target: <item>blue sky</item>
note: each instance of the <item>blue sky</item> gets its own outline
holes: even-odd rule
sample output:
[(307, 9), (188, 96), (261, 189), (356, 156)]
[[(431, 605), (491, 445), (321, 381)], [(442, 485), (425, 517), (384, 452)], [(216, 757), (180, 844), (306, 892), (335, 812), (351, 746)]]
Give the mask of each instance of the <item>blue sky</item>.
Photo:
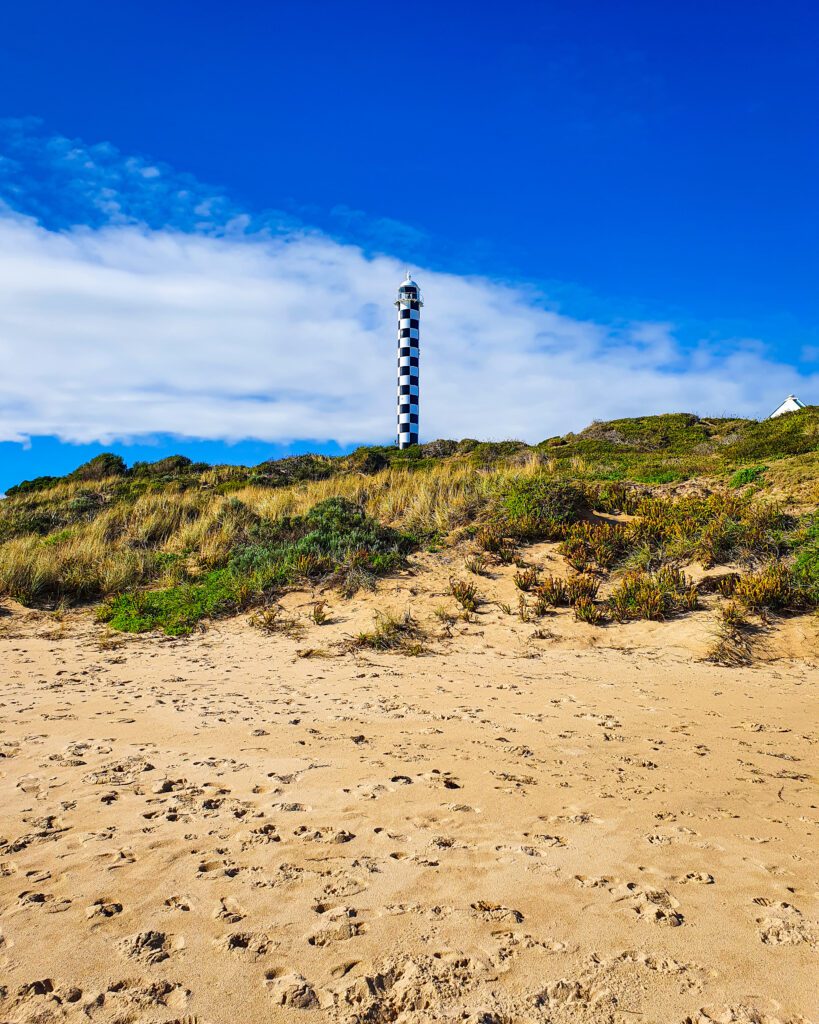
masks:
[(602, 417), (677, 408), (764, 416), (790, 390), (817, 402), (819, 181), (815, 44), (819, 15), (812, 3), (520, 3), (501, 9), (462, 4), (277, 4), (33, 2), (6, 9), (0, 48), (0, 290), (0, 354), (13, 371), (0, 379), (0, 486), (74, 462), (104, 444), (130, 455), (147, 440), (156, 454), (194, 450), (203, 438), (213, 459), (392, 439), (392, 291), (403, 264), (411, 263), (425, 289), (423, 434), (542, 437)]

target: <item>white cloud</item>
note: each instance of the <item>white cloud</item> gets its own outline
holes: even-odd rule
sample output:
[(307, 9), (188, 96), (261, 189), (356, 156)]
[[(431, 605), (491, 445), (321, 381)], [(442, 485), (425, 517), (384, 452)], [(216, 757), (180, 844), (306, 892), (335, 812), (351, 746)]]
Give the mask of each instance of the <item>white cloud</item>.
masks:
[[(395, 386), (395, 328), (392, 301), (404, 268), (395, 258), (366, 256), (359, 248), (307, 231), (203, 234), (125, 224), (53, 231), (8, 210), (0, 212), (0, 440), (23, 440), (32, 435), (56, 435), (67, 441), (110, 441), (160, 433), (227, 440), (385, 442), (392, 440)], [(764, 415), (792, 390), (810, 399), (819, 382), (769, 358), (759, 342), (703, 343), (692, 353), (683, 352), (666, 323), (604, 324), (579, 320), (547, 310), (543, 297), (529, 289), (415, 268), (427, 300), (422, 316), (422, 436), (541, 439), (604, 418), (671, 411)]]

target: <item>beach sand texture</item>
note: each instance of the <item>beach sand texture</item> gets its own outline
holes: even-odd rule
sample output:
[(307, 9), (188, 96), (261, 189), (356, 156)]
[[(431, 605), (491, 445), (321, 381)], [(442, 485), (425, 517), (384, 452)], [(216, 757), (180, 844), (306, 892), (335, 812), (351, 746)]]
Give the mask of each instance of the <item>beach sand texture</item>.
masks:
[[(434, 644), (436, 654), (414, 658), (387, 653), (343, 654), (333, 644), (371, 622), (373, 608), (413, 604), (423, 621), (440, 597), (446, 566), (436, 585), (408, 576), (347, 602), (332, 600), (331, 622), (297, 638), (266, 635), (237, 618), (188, 639), (113, 638), (86, 615), (51, 616), (15, 608), (0, 619), (0, 1022), (416, 1022), (642, 1024), (806, 1022), (815, 1019), (817, 920), (815, 746), (816, 624), (804, 617), (782, 625), (782, 647), (751, 668), (725, 669), (701, 661), (710, 629), (707, 610), (671, 623), (621, 625), (601, 630), (556, 615), (541, 638), (494, 607)], [(292, 608), (305, 606), (305, 594), (287, 598)], [(299, 657), (310, 646), (332, 656)]]

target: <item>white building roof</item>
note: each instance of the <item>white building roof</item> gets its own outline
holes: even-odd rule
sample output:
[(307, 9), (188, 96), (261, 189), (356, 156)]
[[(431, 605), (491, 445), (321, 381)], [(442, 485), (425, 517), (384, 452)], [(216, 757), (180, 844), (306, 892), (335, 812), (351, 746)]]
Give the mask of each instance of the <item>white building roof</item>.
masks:
[(769, 418), (775, 418), (784, 414), (792, 412), (796, 412), (805, 407), (804, 403), (799, 400), (795, 395), (789, 395), (781, 405), (775, 410), (771, 414)]

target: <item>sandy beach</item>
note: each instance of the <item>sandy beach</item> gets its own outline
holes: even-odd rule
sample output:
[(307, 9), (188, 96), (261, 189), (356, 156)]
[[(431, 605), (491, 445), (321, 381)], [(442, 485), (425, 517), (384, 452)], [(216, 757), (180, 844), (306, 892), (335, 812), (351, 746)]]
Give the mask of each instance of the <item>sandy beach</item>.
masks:
[[(438, 571), (385, 582), (374, 594), (330, 601), (328, 625), (305, 623), (299, 636), (266, 635), (240, 616), (186, 639), (117, 636), (77, 611), (60, 618), (9, 604), (0, 621), (0, 1022), (416, 1022), (642, 1024), (802, 1024), (815, 1018), (817, 920), (815, 746), (816, 618), (783, 620), (752, 668), (725, 669), (702, 661), (712, 623), (708, 608), (678, 621), (592, 628), (559, 614), (535, 629), (488, 605), (472, 623), (437, 632), (422, 657), (342, 651), (343, 639), (371, 622), (374, 608), (412, 608), (428, 624), (449, 567), (439, 558)], [(511, 569), (492, 582), (497, 597), (512, 600)], [(311, 595), (290, 594), (284, 604), (300, 615)]]

